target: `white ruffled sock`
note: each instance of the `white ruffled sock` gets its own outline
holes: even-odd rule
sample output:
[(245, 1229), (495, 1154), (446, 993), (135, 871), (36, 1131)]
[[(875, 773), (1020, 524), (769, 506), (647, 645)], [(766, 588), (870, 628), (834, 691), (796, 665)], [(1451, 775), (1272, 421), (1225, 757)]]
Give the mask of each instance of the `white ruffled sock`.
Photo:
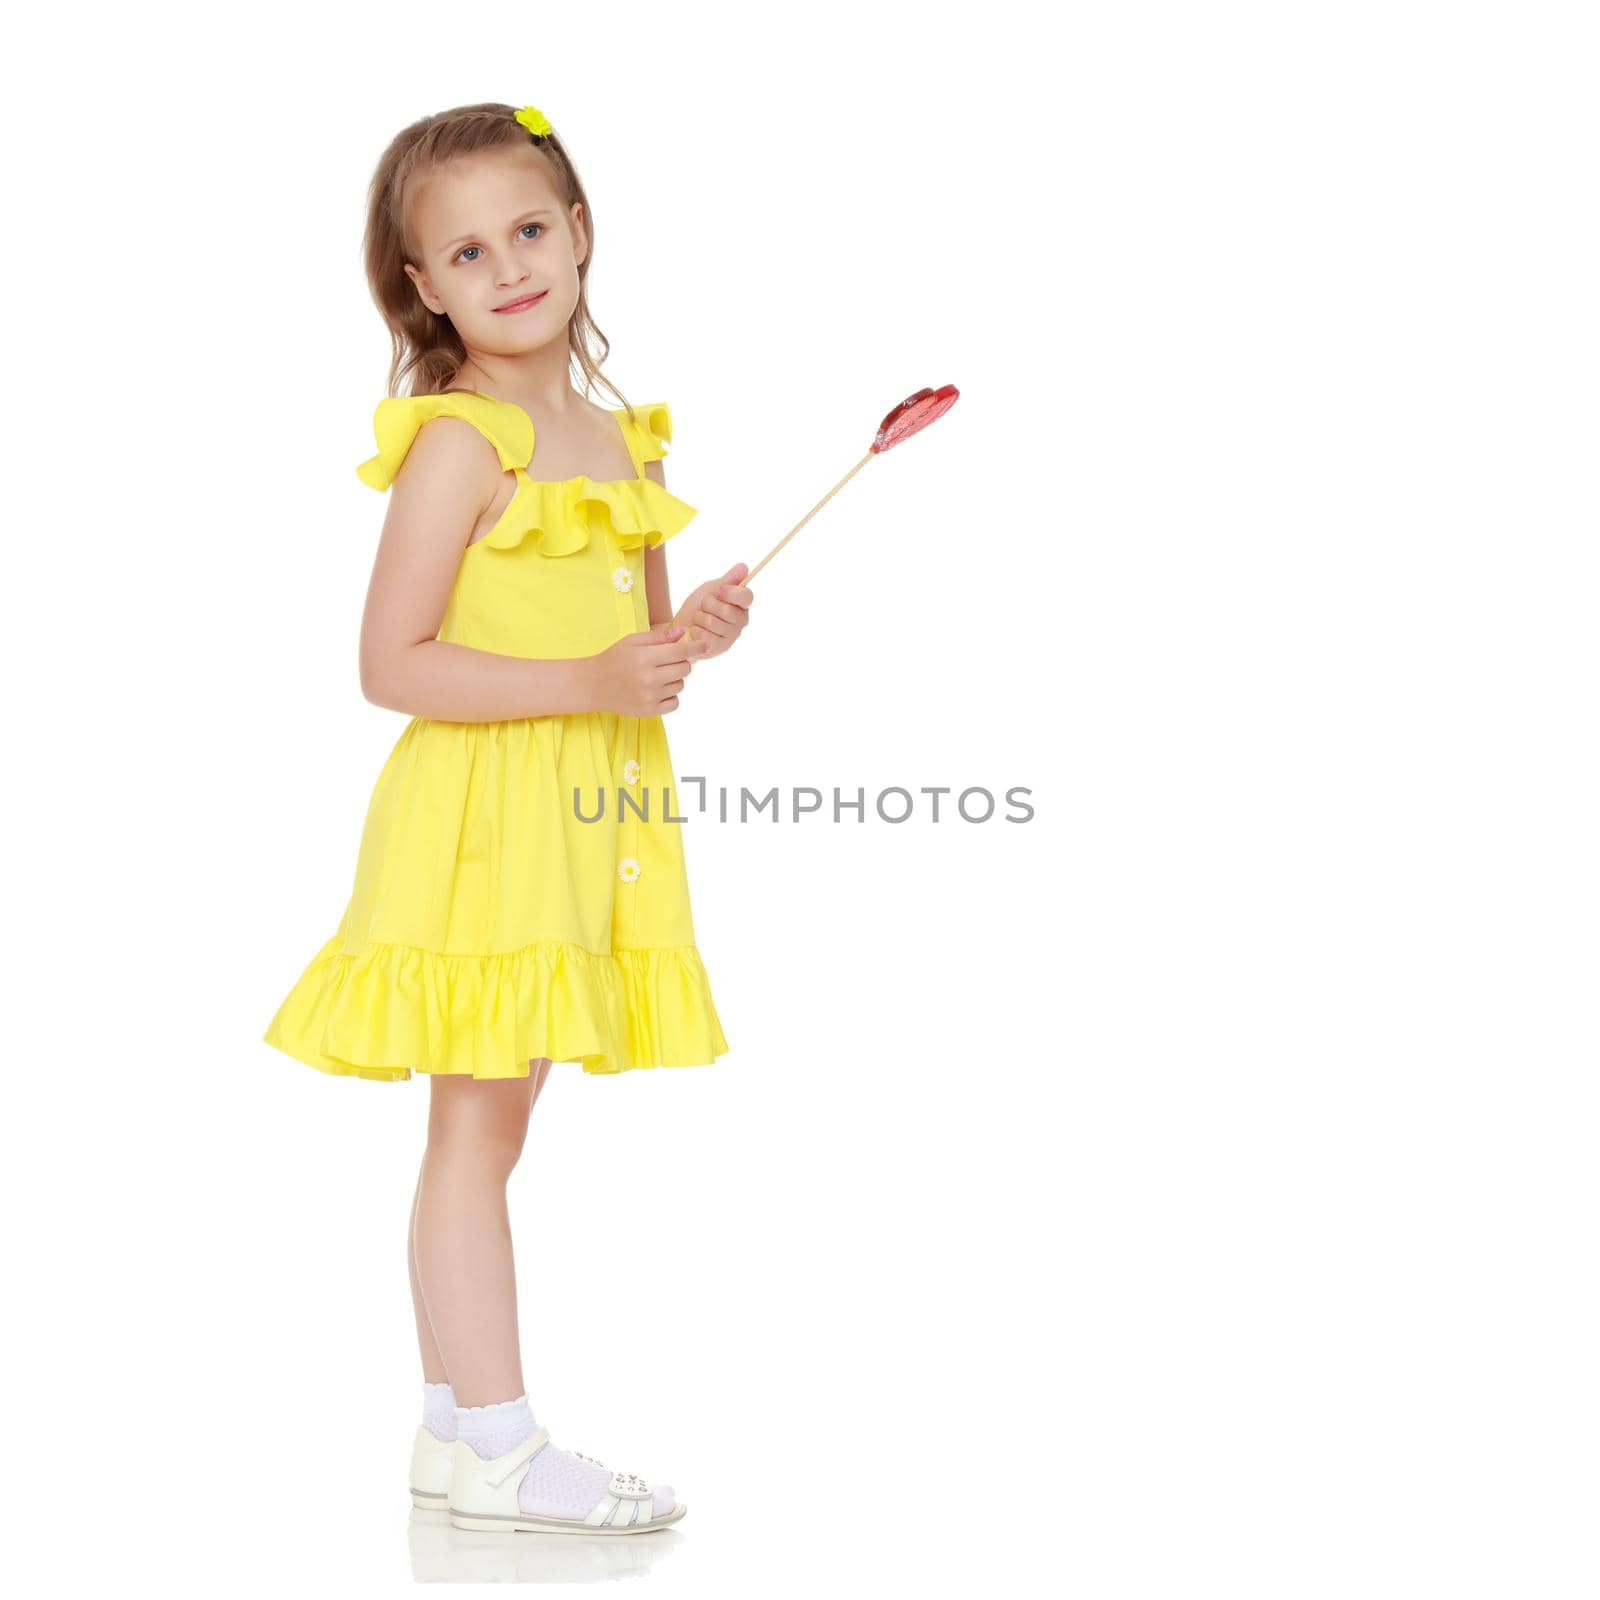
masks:
[(525, 1393), (511, 1400), (472, 1407), (456, 1407), (457, 1436), (470, 1444), (481, 1458), (488, 1460), (507, 1453), (526, 1440), (537, 1427)]
[[(579, 1520), (596, 1505), (611, 1484), (612, 1470), (548, 1443), (532, 1460), (518, 1487), (518, 1503), (524, 1514)], [(525, 1394), (514, 1399), (478, 1407), (457, 1407), (455, 1414), (459, 1438), (466, 1440), (484, 1460), (508, 1453), (532, 1435), (538, 1427)], [(671, 1486), (659, 1486), (654, 1489), (651, 1515), (665, 1515), (676, 1504)]]
[(439, 1442), (452, 1443), (457, 1437), (455, 1406), (451, 1385), (447, 1382), (435, 1383), (425, 1382), (423, 1386), (423, 1423)]

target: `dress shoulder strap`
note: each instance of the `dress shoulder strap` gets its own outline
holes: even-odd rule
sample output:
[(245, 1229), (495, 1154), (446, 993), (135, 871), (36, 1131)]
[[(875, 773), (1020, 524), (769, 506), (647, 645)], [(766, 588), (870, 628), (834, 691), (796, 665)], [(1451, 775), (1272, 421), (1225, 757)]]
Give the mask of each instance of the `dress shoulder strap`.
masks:
[(671, 419), (669, 406), (663, 402), (635, 407), (635, 418), (631, 425), (625, 407), (613, 411), (622, 428), (634, 464), (636, 475), (643, 477), (643, 463), (664, 458), (668, 452), (666, 447), (671, 439)]
[(361, 480), (377, 490), (388, 490), (420, 429), (428, 421), (440, 415), (454, 416), (476, 427), (496, 449), (503, 471), (526, 467), (531, 459), (534, 445), (532, 422), (520, 408), (509, 406), (489, 396), (469, 391), (447, 391), (428, 395), (387, 397), (379, 402), (372, 421), (378, 452), (355, 468)]

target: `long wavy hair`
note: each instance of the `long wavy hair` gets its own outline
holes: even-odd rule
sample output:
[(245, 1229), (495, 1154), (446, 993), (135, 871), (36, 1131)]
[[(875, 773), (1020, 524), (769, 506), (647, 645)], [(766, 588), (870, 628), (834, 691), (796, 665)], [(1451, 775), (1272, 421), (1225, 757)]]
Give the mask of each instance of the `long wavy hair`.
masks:
[(516, 109), (508, 104), (488, 103), (459, 107), (418, 120), (397, 133), (382, 154), (369, 187), (363, 258), (370, 291), (389, 331), (392, 348), (388, 393), (431, 394), (450, 387), (468, 355), (450, 320), (424, 306), (403, 265), (421, 266), (407, 233), (406, 191), (422, 175), (459, 157), (532, 142), (544, 156), (566, 208), (581, 202), (590, 247), (578, 268), (579, 296), (567, 330), (571, 361), (583, 375), (586, 393), (603, 383), (635, 421), (633, 405), (599, 370), (611, 346), (589, 312), (586, 284), (593, 258), (595, 231), (592, 210), (575, 166), (554, 129), (538, 138), (514, 118)]

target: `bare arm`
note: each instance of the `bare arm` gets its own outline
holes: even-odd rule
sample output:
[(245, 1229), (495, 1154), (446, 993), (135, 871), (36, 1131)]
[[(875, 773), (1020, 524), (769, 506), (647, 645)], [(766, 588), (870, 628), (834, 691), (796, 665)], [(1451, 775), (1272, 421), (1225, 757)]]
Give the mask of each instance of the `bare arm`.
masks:
[(501, 473), (478, 430), (458, 418), (442, 416), (424, 423), (396, 476), (368, 590), (360, 639), (360, 679), (363, 695), (376, 705), (439, 721), (482, 722), (596, 710), (593, 659), (535, 660), (488, 652), (436, 638), (464, 549), (479, 514), (492, 502)]
[[(652, 628), (682, 626), (685, 638), (699, 658), (722, 654), (731, 646), (747, 623), (754, 594), (742, 581), (749, 568), (738, 562), (720, 578), (709, 581), (693, 591), (678, 614), (673, 612), (668, 585), (665, 546), (657, 546), (644, 549), (648, 610)], [(661, 461), (657, 460), (644, 463), (646, 474), (665, 487)]]
[[(651, 627), (668, 625), (673, 619), (667, 571), (667, 553), (664, 545), (646, 547), (644, 554), (648, 616)], [(644, 462), (644, 473), (665, 489), (664, 469), (660, 459)]]

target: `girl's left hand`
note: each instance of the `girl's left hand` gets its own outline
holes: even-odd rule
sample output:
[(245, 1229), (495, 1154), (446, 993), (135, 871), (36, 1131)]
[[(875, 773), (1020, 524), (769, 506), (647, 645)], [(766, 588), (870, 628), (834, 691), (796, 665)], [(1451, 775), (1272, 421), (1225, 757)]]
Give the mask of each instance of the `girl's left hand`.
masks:
[(749, 570), (747, 564), (737, 562), (722, 578), (703, 584), (690, 595), (673, 619), (673, 625), (683, 625), (688, 631), (685, 638), (702, 642), (706, 646), (700, 659), (725, 653), (738, 638), (749, 621), (749, 608), (753, 601), (753, 591), (741, 582)]

